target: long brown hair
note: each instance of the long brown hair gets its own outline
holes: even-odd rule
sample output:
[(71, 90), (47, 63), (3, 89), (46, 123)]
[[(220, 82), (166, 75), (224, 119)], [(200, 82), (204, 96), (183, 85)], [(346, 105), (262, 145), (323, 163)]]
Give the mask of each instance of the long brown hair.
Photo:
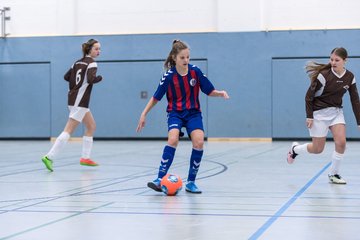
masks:
[[(311, 62), (308, 62), (305, 68), (311, 81), (312, 82), (316, 80), (317, 78), (317, 77), (322, 70), (329, 69), (331, 68), (331, 64), (330, 63), (324, 64), (318, 63), (313, 61), (309, 61)], [(342, 47), (337, 47), (339, 48), (334, 48), (331, 52), (331, 54), (335, 54), (336, 55), (344, 60), (348, 57), (348, 54), (346, 49)]]
[(89, 54), (94, 44), (98, 43), (98, 40), (94, 39), (89, 39), (87, 42), (82, 44), (82, 48), (83, 56), (84, 57)]
[(179, 53), (181, 51), (189, 48), (188, 45), (180, 40), (174, 40), (172, 46), (172, 48), (164, 64), (165, 71), (175, 66), (175, 60), (174, 60)]

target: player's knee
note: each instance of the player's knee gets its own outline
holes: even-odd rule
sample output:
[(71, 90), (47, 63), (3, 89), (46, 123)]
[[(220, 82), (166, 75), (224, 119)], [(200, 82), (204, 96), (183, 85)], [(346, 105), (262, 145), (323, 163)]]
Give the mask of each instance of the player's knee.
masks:
[(204, 141), (204, 139), (198, 138), (200, 139), (195, 139), (192, 141), (193, 145), (193, 148), (198, 149), (203, 149)]
[(168, 139), (168, 145), (174, 147), (176, 147), (178, 145), (179, 139), (180, 138), (176, 137), (170, 136)]
[(314, 155), (315, 154), (319, 154), (323, 152), (324, 148), (323, 146), (317, 146), (319, 147), (315, 147), (313, 150)]
[(88, 124), (86, 127), (88, 132), (90, 132), (94, 133), (96, 129), (96, 123), (94, 122), (95, 123)]
[(338, 148), (338, 151), (344, 152), (346, 148), (346, 140), (339, 140), (341, 141), (336, 141), (335, 144), (337, 150)]

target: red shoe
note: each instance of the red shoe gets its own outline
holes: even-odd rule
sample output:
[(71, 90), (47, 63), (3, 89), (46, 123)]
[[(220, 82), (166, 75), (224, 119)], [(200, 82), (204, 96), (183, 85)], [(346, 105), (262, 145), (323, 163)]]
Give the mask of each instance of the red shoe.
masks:
[(98, 163), (95, 162), (90, 159), (86, 159), (82, 158), (80, 160), (80, 164), (86, 166), (98, 166)]

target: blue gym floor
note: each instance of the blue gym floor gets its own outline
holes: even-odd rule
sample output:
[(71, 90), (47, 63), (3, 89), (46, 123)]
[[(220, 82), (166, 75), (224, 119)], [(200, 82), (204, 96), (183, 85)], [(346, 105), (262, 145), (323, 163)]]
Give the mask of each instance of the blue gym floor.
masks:
[[(341, 173), (348, 185), (330, 185), (327, 176), (330, 159), (334, 146), (333, 142), (328, 142), (325, 151), (319, 155), (303, 155), (298, 157), (293, 165), (287, 165), (285, 157), (292, 142), (207, 142), (197, 181), (203, 193), (198, 195), (188, 193), (183, 190), (176, 196), (170, 197), (147, 188), (145, 184), (155, 178), (165, 141), (94, 141), (93, 159), (101, 165), (97, 167), (87, 167), (79, 165), (81, 142), (69, 142), (60, 157), (54, 161), (54, 172), (47, 171), (40, 160), (53, 143), (49, 141), (0, 141), (0, 239), (29, 240), (83, 240), (133, 239), (160, 240), (171, 239), (175, 240), (274, 239), (347, 239), (359, 239), (360, 213), (360, 151), (359, 142), (348, 142)], [(173, 165), (169, 172), (179, 174), (185, 181), (191, 149), (191, 141), (181, 141), (178, 147)]]

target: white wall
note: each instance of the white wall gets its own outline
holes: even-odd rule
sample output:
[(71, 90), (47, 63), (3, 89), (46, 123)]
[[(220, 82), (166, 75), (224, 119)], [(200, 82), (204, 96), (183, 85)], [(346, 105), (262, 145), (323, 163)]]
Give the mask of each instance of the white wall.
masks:
[(356, 29), (360, 28), (360, 13), (359, 15), (360, 4), (360, 0), (347, 0), (343, 1), (335, 0), (303, 0), (299, 1), (291, 0), (262, 0), (263, 16), (263, 24), (262, 26), (264, 30), (287, 30), (291, 29), (295, 30), (310, 29)]
[(184, 0), (180, 1), (162, 0), (104, 0), (100, 1), (96, 0), (1, 0), (0, 8), (7, 7), (12, 9), (6, 14), (12, 18), (6, 22), (6, 32), (10, 33), (9, 37), (24, 36), (76, 35), (99, 34), (126, 34), (204, 32), (231, 32), (312, 29), (351, 29), (360, 28), (359, 0), (304, 0), (300, 1), (294, 0)]

